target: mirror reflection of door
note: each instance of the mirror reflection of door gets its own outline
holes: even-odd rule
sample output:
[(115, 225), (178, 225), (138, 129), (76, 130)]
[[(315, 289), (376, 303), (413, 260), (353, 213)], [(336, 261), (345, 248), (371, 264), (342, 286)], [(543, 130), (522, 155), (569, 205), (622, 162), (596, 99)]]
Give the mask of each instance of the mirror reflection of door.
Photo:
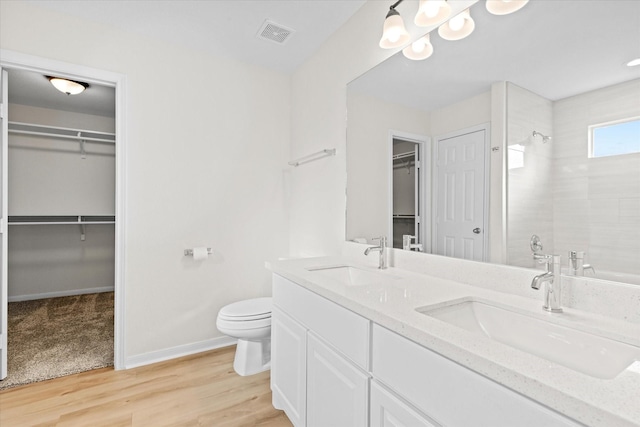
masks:
[(415, 142), (394, 138), (392, 154), (393, 164), (392, 184), (393, 192), (393, 217), (392, 221), (393, 243), (393, 248), (422, 251), (421, 229), (422, 225), (420, 215), (421, 188), (420, 184), (422, 171), (420, 165), (421, 161), (420, 144)]
[(484, 262), (486, 242), (486, 208), (485, 204), (486, 178), (486, 128), (472, 131), (466, 131), (436, 139), (436, 188), (437, 198), (435, 202), (435, 237), (434, 248), (436, 254)]

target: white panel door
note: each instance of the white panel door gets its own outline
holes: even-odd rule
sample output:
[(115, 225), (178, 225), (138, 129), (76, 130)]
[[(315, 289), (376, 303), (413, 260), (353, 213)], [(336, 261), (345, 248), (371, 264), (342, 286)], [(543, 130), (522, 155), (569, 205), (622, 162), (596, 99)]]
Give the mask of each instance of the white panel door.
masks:
[(437, 189), (435, 227), (435, 253), (447, 256), (480, 261), (484, 261), (485, 233), (485, 147), (486, 131), (484, 129), (438, 140), (436, 148), (436, 173)]
[(293, 319), (275, 307), (272, 311), (272, 336), (271, 385), (273, 401), (273, 406), (284, 411), (294, 426), (301, 427), (306, 426), (306, 329)]
[(1, 237), (0, 250), (0, 361), (0, 379), (4, 379), (7, 375), (7, 332), (8, 290), (7, 260), (8, 242), (7, 234), (8, 230), (8, 220), (7, 216), (8, 208), (8, 110), (8, 75), (7, 71), (0, 68), (0, 120), (1, 124), (0, 141), (0, 230)]
[(351, 363), (327, 346), (311, 333), (309, 333), (307, 343), (307, 427), (366, 427), (368, 423), (368, 376)]

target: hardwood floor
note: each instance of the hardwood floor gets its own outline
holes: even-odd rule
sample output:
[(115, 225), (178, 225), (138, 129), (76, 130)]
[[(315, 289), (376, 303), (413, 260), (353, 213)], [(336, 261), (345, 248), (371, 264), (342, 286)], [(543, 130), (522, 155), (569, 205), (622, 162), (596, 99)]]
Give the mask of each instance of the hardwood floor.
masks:
[(268, 372), (246, 377), (238, 376), (232, 368), (235, 346), (220, 349), (129, 370), (114, 371), (111, 367), (18, 387), (0, 392), (0, 426), (107, 426), (111, 427), (128, 426), (217, 426), (224, 427), (249, 426), (290, 427), (291, 423), (282, 411), (272, 408)]

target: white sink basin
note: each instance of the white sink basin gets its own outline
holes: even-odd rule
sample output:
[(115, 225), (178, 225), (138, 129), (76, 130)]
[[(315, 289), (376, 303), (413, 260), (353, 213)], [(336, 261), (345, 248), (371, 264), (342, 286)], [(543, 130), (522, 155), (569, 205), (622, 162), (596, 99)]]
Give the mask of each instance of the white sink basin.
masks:
[(307, 270), (328, 278), (338, 281), (348, 286), (360, 286), (376, 284), (381, 284), (390, 280), (398, 279), (399, 278), (379, 270), (368, 270), (350, 266), (328, 266), (326, 267), (318, 267), (308, 268)]
[(454, 301), (443, 306), (418, 308), (417, 311), (469, 331), (484, 335), (499, 342), (541, 357), (569, 368), (597, 378), (612, 379), (640, 358), (640, 347), (635, 346), (549, 322), (476, 300)]

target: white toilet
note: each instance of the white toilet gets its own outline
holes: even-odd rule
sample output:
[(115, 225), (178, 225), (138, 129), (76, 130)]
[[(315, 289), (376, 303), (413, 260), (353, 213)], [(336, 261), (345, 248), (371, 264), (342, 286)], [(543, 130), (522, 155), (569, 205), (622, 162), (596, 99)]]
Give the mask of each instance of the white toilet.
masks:
[(272, 301), (271, 297), (266, 297), (240, 301), (224, 306), (218, 313), (216, 325), (219, 331), (227, 335), (238, 339), (234, 362), (234, 369), (240, 376), (246, 376), (269, 370), (271, 358), (270, 349), (271, 345), (271, 321)]

